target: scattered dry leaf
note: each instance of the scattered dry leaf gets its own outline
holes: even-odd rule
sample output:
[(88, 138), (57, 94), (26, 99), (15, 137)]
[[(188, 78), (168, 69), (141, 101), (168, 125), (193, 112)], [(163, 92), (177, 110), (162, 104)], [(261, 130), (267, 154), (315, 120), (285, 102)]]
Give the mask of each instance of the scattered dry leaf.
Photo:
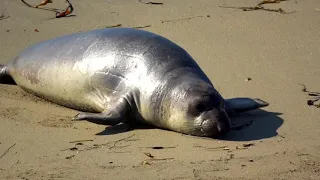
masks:
[(68, 156), (64, 159), (70, 159), (76, 156), (74, 155), (70, 155), (72, 156)]
[(244, 80), (246, 81), (251, 81), (253, 79), (249, 77)]
[(145, 165), (151, 165), (151, 163), (145, 160), (140, 164)]
[(246, 143), (242, 145), (244, 146), (242, 147), (247, 147), (254, 146), (256, 144), (254, 143)]
[(163, 5), (163, 3), (161, 2), (150, 2), (152, 1), (146, 2), (147, 1), (138, 0), (139, 2), (145, 4), (158, 5)]
[(149, 153), (144, 153), (145, 155), (151, 158), (154, 158), (154, 156)]

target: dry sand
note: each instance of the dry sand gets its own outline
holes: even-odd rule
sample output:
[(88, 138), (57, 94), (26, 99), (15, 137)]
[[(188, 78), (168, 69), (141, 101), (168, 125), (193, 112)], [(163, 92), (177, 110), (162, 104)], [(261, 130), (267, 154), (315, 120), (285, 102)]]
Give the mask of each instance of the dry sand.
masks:
[[(262, 11), (247, 12), (236, 9), (219, 8), (220, 5), (251, 6), (257, 4), (260, 0), (157, 0), (165, 5), (146, 5), (134, 0), (72, 0), (75, 9), (73, 17), (55, 19), (53, 12), (29, 8), (22, 4), (20, 0), (0, 0), (0, 13), (10, 17), (0, 21), (0, 63), (7, 63), (24, 49), (37, 42), (62, 35), (120, 24), (127, 27), (150, 25), (146, 30), (160, 34), (174, 41), (183, 47), (193, 56), (225, 98), (234, 97), (258, 97), (270, 103), (269, 107), (243, 115), (233, 121), (253, 121), (252, 125), (242, 130), (230, 132), (225, 140), (204, 139), (179, 134), (174, 132), (156, 129), (139, 129), (113, 134), (105, 127), (86, 122), (72, 122), (71, 118), (78, 112), (49, 103), (26, 93), (17, 86), (0, 85), (0, 179), (184, 179), (318, 179), (320, 175), (320, 108), (306, 106), (307, 95), (301, 91), (300, 83), (304, 84), (311, 90), (320, 92), (320, 0), (292, 0), (264, 6), (270, 8), (282, 8), (287, 11), (296, 11), (290, 14)], [(64, 9), (65, 5), (63, 0), (55, 0), (48, 7)], [(196, 17), (192, 19), (162, 23), (161, 20), (183, 19), (189, 17)], [(69, 141), (91, 139), (77, 146)], [(172, 147), (164, 149), (145, 148), (153, 146)], [(255, 143), (246, 149), (242, 148), (244, 143)], [(34, 5), (42, 0), (26, 0)], [(150, 153), (156, 160), (152, 160), (143, 153)], [(63, 150), (74, 146), (79, 150)], [(245, 81), (250, 76), (251, 81)]]

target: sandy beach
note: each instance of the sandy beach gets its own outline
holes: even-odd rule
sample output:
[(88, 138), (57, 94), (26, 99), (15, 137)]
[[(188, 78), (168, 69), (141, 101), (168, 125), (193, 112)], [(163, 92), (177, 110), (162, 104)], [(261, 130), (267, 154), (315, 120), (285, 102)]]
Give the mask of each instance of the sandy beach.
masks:
[[(74, 10), (71, 17), (55, 18), (55, 12), (28, 7), (19, 0), (0, 0), (0, 64), (5, 64), (13, 59), (24, 49), (38, 42), (68, 34), (119, 25), (123, 27), (141, 27), (145, 30), (159, 34), (173, 41), (188, 51), (207, 75), (224, 98), (239, 97), (261, 98), (271, 104), (268, 107), (232, 118), (233, 122), (252, 122), (248, 127), (230, 132), (221, 140), (195, 137), (149, 127), (125, 131), (126, 127), (120, 126), (114, 129), (84, 121), (75, 122), (70, 119), (79, 112), (56, 105), (29, 94), (17, 86), (0, 84), (0, 179), (14, 180), (19, 179), (37, 180), (114, 179), (159, 179), (163, 180), (176, 179), (218, 179), (222, 180), (233, 179), (255, 180), (260, 179), (309, 179), (315, 180), (320, 178), (320, 108), (307, 105), (308, 95), (299, 84), (304, 84), (309, 91), (320, 92), (320, 0), (290, 0), (272, 4), (264, 4), (264, 8), (287, 12), (283, 13), (263, 10), (246, 11), (234, 8), (223, 8), (218, 6), (254, 7), (262, 0), (151, 0), (155, 2), (162, 2), (163, 5), (144, 4), (136, 0), (71, 0)], [(64, 10), (66, 6), (64, 0), (53, 0), (53, 3), (43, 7)], [(26, 0), (34, 6), (42, 0)]]

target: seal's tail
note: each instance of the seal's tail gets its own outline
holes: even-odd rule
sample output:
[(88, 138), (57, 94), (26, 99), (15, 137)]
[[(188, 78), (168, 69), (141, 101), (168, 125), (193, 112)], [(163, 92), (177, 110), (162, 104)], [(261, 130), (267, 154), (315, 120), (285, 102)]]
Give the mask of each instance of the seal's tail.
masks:
[(1, 65), (0, 63), (0, 84), (11, 84), (16, 85), (15, 81), (13, 79), (9, 74), (8, 71), (8, 67), (5, 65)]

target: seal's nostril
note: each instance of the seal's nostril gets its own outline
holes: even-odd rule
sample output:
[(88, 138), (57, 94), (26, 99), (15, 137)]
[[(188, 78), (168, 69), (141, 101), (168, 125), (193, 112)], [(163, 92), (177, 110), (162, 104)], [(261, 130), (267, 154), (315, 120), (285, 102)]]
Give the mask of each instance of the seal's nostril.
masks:
[(206, 119), (208, 120), (204, 120), (201, 125), (201, 130), (204, 134), (212, 136), (215, 136), (219, 134), (220, 130), (218, 128), (218, 124), (214, 121), (210, 119)]

